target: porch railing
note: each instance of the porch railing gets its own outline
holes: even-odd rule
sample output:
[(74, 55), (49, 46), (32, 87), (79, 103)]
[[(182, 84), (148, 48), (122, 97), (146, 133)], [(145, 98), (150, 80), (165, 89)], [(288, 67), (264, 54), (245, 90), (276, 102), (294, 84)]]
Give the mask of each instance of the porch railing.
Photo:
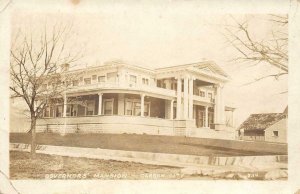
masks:
[(101, 82), (99, 83), (89, 84), (85, 85), (81, 85), (72, 87), (69, 91), (73, 92), (83, 90), (103, 89), (131, 89), (138, 90), (160, 94), (168, 96), (175, 96), (175, 93), (177, 93), (173, 90), (162, 88), (157, 87), (149, 85), (144, 84), (128, 83), (108, 82)]

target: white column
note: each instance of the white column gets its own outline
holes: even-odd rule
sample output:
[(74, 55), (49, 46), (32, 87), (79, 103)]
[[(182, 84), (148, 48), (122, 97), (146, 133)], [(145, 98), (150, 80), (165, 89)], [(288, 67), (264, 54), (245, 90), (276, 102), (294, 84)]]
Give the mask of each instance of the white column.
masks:
[(208, 124), (209, 126), (208, 121), (208, 106), (205, 106), (205, 127), (209, 127)]
[(144, 100), (145, 94), (142, 94), (141, 97), (141, 116), (144, 117)]
[(65, 92), (64, 94), (64, 98), (63, 111), (63, 117), (66, 117), (67, 109), (67, 97)]
[(173, 112), (174, 100), (171, 100), (170, 113), (170, 119), (173, 120), (173, 115), (174, 113)]
[(118, 96), (118, 115), (124, 115), (125, 103), (125, 94), (123, 93), (119, 93)]
[(225, 108), (224, 101), (223, 90), (223, 86), (220, 86), (220, 122), (221, 124), (225, 124), (226, 123), (225, 120)]
[(103, 93), (98, 93), (98, 115), (101, 115), (102, 113), (102, 97)]
[(217, 101), (217, 97), (215, 97), (215, 101), (214, 110), (214, 116), (213, 114), (214, 118), (214, 124), (218, 123), (217, 122), (217, 106), (216, 105)]
[(184, 78), (184, 119), (188, 119), (188, 78), (186, 75)]
[(225, 113), (223, 100), (222, 87), (221, 85), (218, 85), (216, 91), (215, 109), (215, 123), (218, 124), (223, 124), (225, 123), (224, 119), (224, 115)]
[(193, 119), (193, 80), (195, 79), (191, 78), (189, 80), (189, 119)]
[(178, 77), (177, 80), (177, 100), (176, 115), (177, 118), (175, 119), (181, 119), (181, 94), (182, 88), (181, 90), (182, 81), (180, 77)]
[(216, 90), (215, 99), (214, 114), (214, 123), (218, 124), (220, 123), (219, 119), (220, 121), (219, 116), (219, 110), (220, 108), (219, 109), (220, 101), (219, 103), (220, 99), (219, 93), (220, 95), (219, 87), (220, 86), (216, 85)]

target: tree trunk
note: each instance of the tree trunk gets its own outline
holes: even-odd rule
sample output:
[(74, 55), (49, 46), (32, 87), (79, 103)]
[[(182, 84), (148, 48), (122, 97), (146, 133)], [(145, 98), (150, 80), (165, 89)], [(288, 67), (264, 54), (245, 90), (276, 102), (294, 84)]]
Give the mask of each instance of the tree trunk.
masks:
[(34, 158), (35, 158), (36, 154), (36, 118), (33, 114), (31, 117), (31, 130), (30, 128), (31, 132), (31, 157)]

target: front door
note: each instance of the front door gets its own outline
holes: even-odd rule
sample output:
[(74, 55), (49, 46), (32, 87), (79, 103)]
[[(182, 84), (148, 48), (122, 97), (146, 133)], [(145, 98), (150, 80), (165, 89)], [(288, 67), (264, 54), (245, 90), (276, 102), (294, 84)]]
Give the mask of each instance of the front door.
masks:
[(196, 125), (198, 128), (203, 127), (204, 127), (204, 120), (205, 114), (204, 110), (202, 110), (198, 108), (196, 112)]

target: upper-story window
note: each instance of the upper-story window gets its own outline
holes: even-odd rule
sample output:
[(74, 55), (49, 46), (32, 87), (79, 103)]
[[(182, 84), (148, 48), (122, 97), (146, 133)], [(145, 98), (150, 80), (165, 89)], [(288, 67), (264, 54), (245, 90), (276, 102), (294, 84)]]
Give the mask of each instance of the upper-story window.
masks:
[(111, 72), (113, 73), (107, 73), (107, 81), (110, 82), (116, 82), (117, 74), (116, 72)]
[(205, 97), (205, 92), (200, 90), (199, 93), (199, 94), (201, 97)]
[(105, 76), (98, 76), (98, 82), (102, 82), (100, 83), (105, 82)]
[(96, 80), (97, 79), (97, 75), (92, 75), (92, 80)]
[(146, 85), (149, 85), (149, 79), (147, 78), (142, 78), (142, 83)]
[(177, 83), (171, 83), (171, 89), (173, 90), (177, 90)]
[(91, 84), (91, 78), (84, 78), (84, 84), (86, 85)]
[(52, 88), (55, 88), (57, 86), (55, 82), (52, 82), (51, 84)]
[(210, 91), (208, 94), (208, 98), (212, 99), (212, 93)]
[(130, 75), (130, 82), (133, 83), (137, 83), (137, 76), (134, 75)]
[(73, 86), (78, 86), (79, 84), (79, 80), (73, 80)]
[(161, 88), (166, 88), (166, 82), (165, 84), (164, 80), (158, 80), (157, 82), (157, 86)]
[(47, 84), (43, 84), (41, 87), (42, 90), (47, 90)]

